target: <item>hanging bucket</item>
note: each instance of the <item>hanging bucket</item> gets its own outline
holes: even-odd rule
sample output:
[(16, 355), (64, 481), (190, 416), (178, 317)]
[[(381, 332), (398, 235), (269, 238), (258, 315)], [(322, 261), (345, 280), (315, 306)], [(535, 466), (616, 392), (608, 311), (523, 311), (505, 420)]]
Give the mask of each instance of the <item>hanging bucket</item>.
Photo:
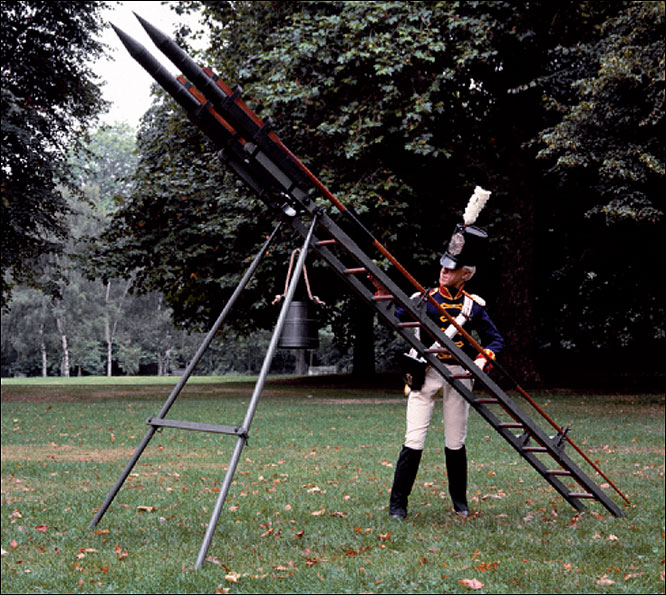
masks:
[(292, 301), (289, 307), (280, 339), (277, 347), (289, 349), (318, 349), (319, 345), (318, 328), (318, 324), (314, 314), (314, 309), (311, 301)]

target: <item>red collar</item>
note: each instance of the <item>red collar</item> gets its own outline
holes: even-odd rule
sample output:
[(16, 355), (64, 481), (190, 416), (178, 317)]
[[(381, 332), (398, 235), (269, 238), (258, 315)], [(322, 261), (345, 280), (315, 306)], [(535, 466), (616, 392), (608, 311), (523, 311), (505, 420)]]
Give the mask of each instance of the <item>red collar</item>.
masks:
[(459, 299), (463, 295), (463, 291), (464, 285), (459, 288), (454, 298), (451, 293), (451, 289), (456, 289), (454, 288), (450, 288), (446, 286), (441, 286), (440, 284), (438, 292), (445, 298), (448, 299)]

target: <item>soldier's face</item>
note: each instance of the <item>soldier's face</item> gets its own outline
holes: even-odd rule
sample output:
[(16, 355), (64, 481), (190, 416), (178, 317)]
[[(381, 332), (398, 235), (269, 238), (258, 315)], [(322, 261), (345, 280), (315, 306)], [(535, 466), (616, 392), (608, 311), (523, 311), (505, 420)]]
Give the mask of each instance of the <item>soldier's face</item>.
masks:
[(470, 271), (462, 268), (454, 269), (450, 269), (443, 267), (440, 272), (440, 278), (439, 276), (440, 285), (456, 288), (456, 289), (460, 288), (469, 277), (470, 275)]

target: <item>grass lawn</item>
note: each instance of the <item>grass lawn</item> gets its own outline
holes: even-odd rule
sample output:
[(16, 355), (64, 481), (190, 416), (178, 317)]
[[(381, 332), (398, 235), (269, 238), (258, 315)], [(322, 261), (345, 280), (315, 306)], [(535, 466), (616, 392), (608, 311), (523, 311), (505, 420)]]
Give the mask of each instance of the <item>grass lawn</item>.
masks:
[[(405, 523), (388, 519), (387, 504), (395, 463), (403, 439), (405, 402), (398, 386), (354, 388), (337, 379), (297, 381), (286, 377), (268, 382), (203, 569), (192, 569), (235, 442), (234, 437), (166, 429), (155, 436), (96, 529), (86, 528), (146, 431), (145, 419), (158, 413), (170, 387), (148, 380), (109, 384), (93, 379), (44, 384), (38, 381), (2, 381), (2, 593), (461, 593), (664, 593), (664, 396), (547, 392), (531, 395), (557, 422), (571, 426), (571, 436), (632, 501), (628, 506), (611, 488), (605, 491), (627, 514), (617, 519), (593, 501), (588, 512), (577, 513), (476, 414), (471, 413), (468, 437), (471, 519), (461, 519), (451, 512), (447, 489), (442, 425), (434, 418)], [(246, 377), (190, 381), (168, 416), (173, 419), (235, 425), (242, 421), (254, 383)], [(582, 468), (601, 484), (605, 483), (581, 462)]]

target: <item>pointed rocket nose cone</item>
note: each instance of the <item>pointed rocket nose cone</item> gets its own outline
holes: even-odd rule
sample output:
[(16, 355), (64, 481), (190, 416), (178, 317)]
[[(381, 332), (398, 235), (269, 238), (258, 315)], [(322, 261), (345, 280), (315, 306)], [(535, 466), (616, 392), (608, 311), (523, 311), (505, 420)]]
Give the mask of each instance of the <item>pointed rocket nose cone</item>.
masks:
[(121, 29), (111, 23), (111, 26), (120, 39), (123, 44), (132, 56), (135, 56), (143, 50), (145, 49), (140, 43), (135, 40)]
[(134, 13), (135, 17), (137, 18), (144, 29), (153, 41), (158, 46), (166, 40), (167, 41), (169, 40), (168, 36), (158, 29), (145, 19), (135, 12)]

